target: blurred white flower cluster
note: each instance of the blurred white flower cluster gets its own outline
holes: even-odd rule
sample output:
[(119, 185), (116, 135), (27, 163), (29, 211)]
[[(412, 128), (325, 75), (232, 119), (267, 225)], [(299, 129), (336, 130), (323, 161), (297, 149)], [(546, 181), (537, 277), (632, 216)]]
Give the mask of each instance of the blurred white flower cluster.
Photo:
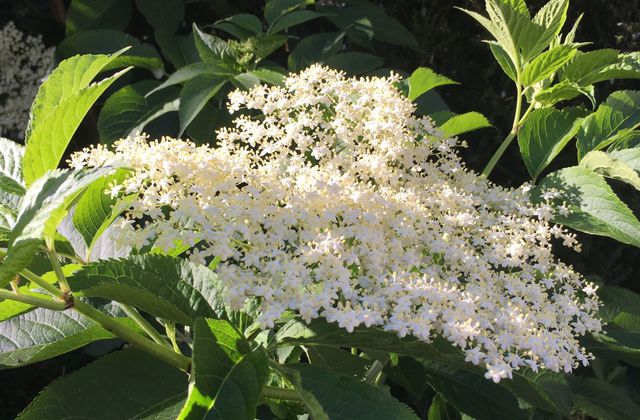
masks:
[(74, 155), (70, 163), (75, 169), (124, 160), (134, 171), (124, 183), (113, 187), (112, 194), (136, 197), (126, 204), (127, 219), (121, 225), (120, 240), (138, 247), (153, 243), (166, 251), (179, 243), (193, 248), (190, 259), (203, 264), (215, 256), (222, 260), (215, 270), (226, 287), (226, 299), (233, 308), (240, 309), (248, 298), (259, 297), (261, 307), (260, 322), (267, 329), (287, 310), (294, 311), (307, 321), (321, 316), (351, 332), (357, 326), (378, 326), (402, 336), (411, 335), (427, 342), (438, 334), (465, 351), (467, 361), (487, 366), (487, 377), (497, 382), (522, 366), (568, 371), (591, 358), (576, 340), (582, 333), (601, 331), (601, 324), (595, 316), (599, 305), (594, 286), (552, 256), (551, 240), (559, 237), (567, 246), (576, 247), (574, 236), (549, 223), (551, 208), (529, 204), (527, 189), (508, 190), (491, 185), (486, 180), (465, 169), (454, 149), (458, 140), (442, 137), (427, 119), (413, 116), (414, 106), (396, 89), (397, 77), (353, 79), (317, 65), (287, 79), (285, 87), (256, 87), (248, 92), (235, 91), (230, 97), (230, 111), (250, 110), (236, 119), (233, 128), (219, 131), (217, 147), (198, 146), (186, 141), (170, 139), (148, 142), (144, 136), (122, 140), (112, 150), (99, 146)]
[(16, 28), (13, 22), (8, 22), (0, 31), (0, 135), (10, 135), (23, 137), (29, 118), (29, 113), (31, 105), (43, 80), (51, 69), (53, 62), (53, 48), (45, 48), (41, 38), (24, 34)]

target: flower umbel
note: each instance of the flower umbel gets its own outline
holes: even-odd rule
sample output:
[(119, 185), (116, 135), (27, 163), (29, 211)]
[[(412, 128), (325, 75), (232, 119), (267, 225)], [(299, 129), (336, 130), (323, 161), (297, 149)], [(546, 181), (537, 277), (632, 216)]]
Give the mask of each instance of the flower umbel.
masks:
[(232, 128), (219, 131), (216, 148), (168, 138), (150, 142), (143, 136), (118, 141), (113, 150), (100, 146), (74, 155), (70, 164), (75, 167), (98, 166), (114, 160), (125, 161), (133, 170), (131, 176), (111, 193), (138, 196), (133, 203), (128, 201), (119, 239), (139, 247), (151, 243), (168, 251), (179, 241), (193, 248), (191, 259), (202, 264), (215, 256), (222, 259), (216, 270), (226, 289), (226, 301), (235, 309), (241, 308), (247, 299), (258, 296), (261, 306), (260, 323), (267, 329), (288, 309), (307, 321), (321, 316), (349, 331), (360, 325), (375, 326), (428, 341), (437, 334), (463, 349), (469, 362), (486, 365), (488, 378), (498, 381), (522, 366), (568, 372), (592, 357), (577, 343), (580, 335), (601, 330), (595, 287), (552, 256), (551, 239), (560, 238), (573, 247), (574, 238), (560, 227), (548, 223), (552, 213), (548, 206), (529, 204), (527, 187), (511, 190), (495, 186), (465, 168), (455, 150), (458, 140), (443, 137), (428, 119), (414, 116), (414, 106), (394, 87), (398, 77), (353, 79), (317, 65), (287, 79), (284, 87), (257, 86), (250, 91), (230, 94), (230, 111), (245, 109), (262, 111), (259, 117), (238, 116)]

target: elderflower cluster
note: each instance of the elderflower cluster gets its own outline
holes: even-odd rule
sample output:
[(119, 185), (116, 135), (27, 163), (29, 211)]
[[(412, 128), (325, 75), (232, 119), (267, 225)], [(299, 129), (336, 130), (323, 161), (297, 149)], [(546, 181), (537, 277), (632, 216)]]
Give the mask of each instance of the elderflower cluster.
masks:
[(0, 31), (0, 93), (0, 135), (7, 135), (22, 137), (28, 122), (30, 108), (40, 85), (52, 67), (53, 59), (53, 48), (48, 49), (43, 45), (41, 37), (26, 35), (16, 28), (13, 22), (9, 22)]
[(464, 351), (468, 362), (486, 365), (487, 377), (497, 382), (522, 366), (568, 372), (591, 357), (577, 342), (579, 335), (602, 330), (596, 315), (599, 305), (594, 286), (552, 256), (551, 239), (560, 237), (568, 247), (577, 247), (574, 237), (560, 227), (549, 224), (551, 207), (529, 204), (527, 188), (510, 190), (495, 186), (465, 168), (455, 150), (457, 140), (443, 137), (428, 119), (414, 116), (414, 105), (395, 88), (398, 78), (346, 78), (343, 74), (316, 65), (287, 79), (284, 87), (257, 86), (248, 92), (236, 91), (230, 95), (230, 111), (247, 110), (236, 119), (233, 128), (220, 130), (216, 148), (168, 138), (150, 142), (143, 136), (121, 140), (111, 150), (101, 146), (75, 154), (70, 162), (74, 168), (98, 166), (119, 161), (133, 168), (131, 176), (110, 193), (137, 197), (127, 202), (120, 240), (137, 247), (152, 244), (168, 251), (178, 243), (191, 247), (190, 259), (203, 264), (217, 256), (221, 261), (215, 268), (225, 288), (226, 303), (239, 310), (248, 299), (259, 298), (261, 326), (269, 329), (285, 311), (295, 311), (305, 322), (321, 316), (350, 332), (358, 326), (379, 326), (400, 336), (411, 335), (427, 342), (439, 335)]

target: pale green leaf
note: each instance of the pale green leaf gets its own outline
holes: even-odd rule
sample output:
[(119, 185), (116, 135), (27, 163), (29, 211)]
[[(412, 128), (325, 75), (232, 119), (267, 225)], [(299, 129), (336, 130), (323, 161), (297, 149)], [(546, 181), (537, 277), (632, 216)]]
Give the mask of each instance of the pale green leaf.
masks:
[(577, 109), (559, 110), (551, 108), (543, 108), (533, 111), (525, 121), (518, 132), (518, 143), (523, 160), (528, 171), (534, 181), (562, 150), (566, 145), (576, 134), (579, 129), (581, 111)]
[(482, 128), (492, 127), (492, 126), (485, 116), (477, 112), (469, 112), (462, 114), (453, 116), (441, 125), (439, 129), (445, 136), (450, 137), (455, 136)]
[(17, 418), (24, 420), (59, 419), (79, 418), (98, 420), (127, 419), (169, 420), (175, 418), (186, 397), (187, 376), (179, 370), (143, 352), (133, 349), (128, 349), (107, 355), (68, 375), (58, 379), (44, 389)]
[(553, 75), (559, 69), (576, 54), (577, 49), (571, 45), (560, 45), (544, 52), (536, 57), (524, 67), (521, 83), (525, 86), (530, 86)]
[(47, 237), (54, 237), (57, 227), (64, 217), (73, 201), (93, 182), (110, 173), (115, 168), (103, 167), (77, 171), (66, 171), (58, 170), (49, 172), (44, 176), (38, 179), (27, 191), (22, 201), (20, 211), (13, 229), (7, 255), (0, 264), (0, 287), (8, 283), (19, 271), (28, 266), (41, 243)]
[(214, 97), (227, 82), (227, 78), (212, 74), (203, 74), (197, 76), (186, 82), (180, 94), (179, 115), (180, 123), (179, 138), (185, 130), (207, 103), (211, 99)]
[(227, 321), (198, 318), (194, 325), (194, 338), (191, 376), (188, 399), (177, 419), (201, 419), (206, 418), (252, 420), (256, 419), (256, 407), (260, 401), (263, 388), (269, 377), (269, 368), (266, 355), (259, 349), (252, 351), (250, 345), (238, 331)]
[(537, 38), (534, 37), (532, 44), (527, 54), (525, 54), (525, 60), (529, 60), (533, 58), (538, 54), (548, 47), (560, 32), (566, 20), (569, 0), (551, 0), (543, 6), (533, 18), (533, 23), (537, 28), (541, 27), (545, 29), (536, 31)]
[(408, 98), (413, 101), (426, 92), (439, 86), (445, 85), (458, 84), (458, 83), (444, 76), (438, 74), (426, 67), (420, 67), (414, 71), (408, 80), (409, 86), (409, 91)]
[(24, 153), (24, 146), (0, 136), (0, 190), (7, 193), (20, 195), (24, 194), (25, 190), (22, 174), (22, 160)]
[(610, 237), (624, 243), (640, 247), (640, 222), (627, 206), (617, 196), (601, 175), (585, 168), (576, 166), (562, 169), (547, 175), (533, 192), (532, 197), (535, 202), (541, 202), (543, 193), (549, 189), (557, 190), (560, 194), (551, 201), (556, 206), (568, 206), (569, 214), (555, 213), (553, 221), (586, 233)]
[(532, 100), (546, 107), (550, 107), (559, 102), (572, 99), (580, 95), (586, 96), (590, 101), (594, 108), (596, 104), (595, 99), (595, 94), (593, 85), (583, 86), (565, 80), (541, 91), (536, 93)]
[(570, 82), (576, 83), (582, 86), (590, 84), (589, 79), (605, 68), (616, 63), (618, 59), (619, 51), (612, 49), (600, 49), (587, 52), (578, 52), (570, 62), (563, 68), (560, 76), (560, 80), (566, 80)]
[(492, 52), (496, 60), (502, 69), (507, 75), (514, 83), (517, 79), (516, 73), (517, 73), (515, 65), (512, 60), (503, 48), (495, 41), (486, 41), (489, 45)]
[(194, 319), (199, 316), (212, 317), (224, 314), (224, 306), (221, 300), (221, 286), (215, 273), (206, 267), (194, 264), (182, 259), (156, 254), (144, 254), (123, 259), (103, 260), (86, 265), (68, 280), (74, 293), (81, 296), (105, 298), (133, 306), (161, 318), (188, 325), (192, 324)]
[(604, 176), (605, 177), (615, 179), (627, 183), (640, 190), (640, 177), (637, 172), (623, 161), (615, 158), (608, 154), (601, 151), (590, 151), (582, 158), (579, 164), (580, 166), (591, 170)]
[(640, 173), (640, 147), (633, 147), (635, 148), (620, 149), (612, 150), (607, 153), (613, 158), (624, 162), (635, 171)]
[(615, 135), (624, 130), (632, 130), (640, 125), (640, 91), (617, 91), (610, 95), (605, 102), (598, 107), (597, 111), (584, 119), (582, 123), (581, 128), (577, 135), (578, 157), (581, 158), (589, 151), (602, 149), (615, 141)]

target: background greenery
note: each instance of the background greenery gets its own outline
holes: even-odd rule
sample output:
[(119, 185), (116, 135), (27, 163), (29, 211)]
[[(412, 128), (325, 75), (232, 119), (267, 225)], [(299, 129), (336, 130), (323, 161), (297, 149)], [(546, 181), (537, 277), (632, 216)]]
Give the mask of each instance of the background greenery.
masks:
[[(418, 43), (415, 49), (377, 42), (371, 46), (371, 52), (383, 58), (385, 67), (409, 73), (419, 66), (427, 66), (439, 73), (460, 82), (463, 86), (448, 86), (438, 90), (454, 112), (482, 111), (495, 127), (476, 131), (465, 135), (470, 147), (462, 153), (471, 168), (480, 171), (509, 130), (514, 106), (512, 84), (503, 74), (487, 47), (480, 41), (487, 37), (485, 31), (465, 14), (453, 8), (457, 6), (473, 10), (482, 10), (484, 2), (479, 0), (387, 0), (374, 2), (410, 30)], [(570, 6), (568, 22), (573, 22), (581, 12), (585, 15), (577, 35), (579, 41), (593, 41), (593, 48), (615, 48), (624, 51), (640, 50), (640, 0), (574, 0)], [(583, 274), (640, 292), (640, 250), (603, 237), (580, 235), (583, 246), (582, 254), (565, 253), (561, 258), (570, 262)], [(53, 379), (83, 365), (105, 349), (97, 346), (14, 371), (0, 370), (0, 418), (12, 418), (31, 400), (39, 390)], [(36, 34), (42, 34), (47, 45), (59, 45), (65, 38), (65, 14), (70, 1), (48, 0), (1, 0), (0, 5), (0, 25), (12, 19), (20, 30)], [(262, 14), (263, 2), (254, 0), (202, 0), (185, 2), (185, 21), (177, 30), (178, 34), (190, 34), (192, 22), (202, 26), (238, 13)], [(516, 146), (512, 145), (491, 176), (494, 181), (503, 185), (518, 185), (529, 179)], [(99, 104), (86, 118), (69, 150), (80, 149), (98, 138)], [(132, 9), (131, 19), (122, 29), (129, 34), (154, 45), (153, 28), (138, 11)], [(612, 92), (621, 89), (640, 89), (640, 81), (625, 81), (597, 86), (596, 95), (599, 103)], [(615, 190), (636, 214), (640, 214), (640, 198), (631, 187), (614, 183)], [(625, 381), (637, 398), (640, 381), (637, 368), (624, 371)], [(555, 169), (575, 164), (575, 152), (569, 147), (550, 168)], [(313, 33), (326, 23), (315, 21), (305, 24), (301, 31)], [(149, 76), (141, 70), (134, 70), (126, 83)], [(286, 54), (277, 51), (273, 61), (286, 63)], [(534, 11), (546, 2), (531, 0), (527, 3)], [(351, 48), (365, 50), (356, 45)]]

